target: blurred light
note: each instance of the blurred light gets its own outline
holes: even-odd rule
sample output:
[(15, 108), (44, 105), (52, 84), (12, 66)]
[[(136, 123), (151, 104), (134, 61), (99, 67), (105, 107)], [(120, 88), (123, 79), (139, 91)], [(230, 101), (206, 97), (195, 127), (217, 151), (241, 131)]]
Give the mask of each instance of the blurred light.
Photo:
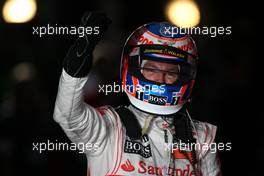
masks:
[(15, 66), (12, 73), (13, 73), (13, 75), (14, 79), (18, 82), (27, 81), (31, 80), (35, 78), (36, 71), (35, 66), (29, 63), (25, 62), (24, 62), (22, 63), (21, 63)]
[(194, 1), (190, 0), (176, 0), (171, 2), (167, 5), (166, 12), (167, 18), (168, 18), (170, 22), (177, 26), (186, 28), (189, 27), (193, 27), (199, 24), (200, 20), (200, 12), (198, 6)]
[(36, 2), (35, 0), (7, 0), (4, 5), (3, 7), (3, 11), (2, 12), (4, 20), (9, 23), (24, 23), (30, 21), (36, 14), (37, 7)]

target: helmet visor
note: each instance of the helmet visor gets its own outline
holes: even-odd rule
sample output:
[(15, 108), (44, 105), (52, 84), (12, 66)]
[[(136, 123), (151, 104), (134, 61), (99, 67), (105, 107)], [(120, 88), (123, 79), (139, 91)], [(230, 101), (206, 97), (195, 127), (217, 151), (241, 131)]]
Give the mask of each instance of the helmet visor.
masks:
[(144, 80), (150, 81), (157, 84), (163, 84), (176, 85), (183, 84), (195, 78), (196, 68), (196, 64), (195, 57), (192, 55), (179, 49), (173, 47), (161, 45), (141, 45), (132, 47), (129, 53), (129, 69), (131, 74)]

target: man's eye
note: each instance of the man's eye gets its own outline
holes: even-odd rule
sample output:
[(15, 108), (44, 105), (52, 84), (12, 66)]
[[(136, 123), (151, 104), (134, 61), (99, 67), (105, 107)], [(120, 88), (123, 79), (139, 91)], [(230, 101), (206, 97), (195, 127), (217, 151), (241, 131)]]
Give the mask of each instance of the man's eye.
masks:
[(169, 73), (171, 72), (167, 73), (167, 76), (171, 78), (175, 78), (179, 75), (176, 73)]
[(175, 73), (168, 72), (167, 75), (170, 76), (177, 76), (177, 74)]
[(154, 73), (158, 72), (158, 70), (151, 68), (143, 68), (143, 70), (150, 73)]

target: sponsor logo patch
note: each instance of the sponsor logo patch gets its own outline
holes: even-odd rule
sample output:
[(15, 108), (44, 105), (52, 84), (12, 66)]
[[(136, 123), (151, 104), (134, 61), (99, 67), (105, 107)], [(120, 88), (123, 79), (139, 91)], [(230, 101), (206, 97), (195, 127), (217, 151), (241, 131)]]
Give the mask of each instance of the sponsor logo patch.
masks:
[(149, 98), (148, 102), (152, 104), (163, 105), (165, 105), (167, 101), (167, 97), (159, 96), (150, 94), (149, 97)]
[(126, 153), (136, 154), (140, 155), (145, 158), (148, 158), (152, 156), (151, 152), (151, 148), (149, 142), (148, 142), (149, 140), (147, 136), (145, 135), (143, 136), (142, 137), (142, 142), (130, 140), (128, 139), (125, 140), (124, 151)]
[(154, 165), (141, 160), (137, 164), (135, 163), (132, 164), (128, 158), (121, 166), (121, 169), (125, 171), (126, 172), (130, 172), (130, 174), (135, 173), (136, 173), (139, 175), (147, 175), (166, 176), (193, 176), (194, 174), (194, 172), (191, 165), (189, 164), (187, 164), (181, 167), (171, 168), (172, 167), (158, 166)]

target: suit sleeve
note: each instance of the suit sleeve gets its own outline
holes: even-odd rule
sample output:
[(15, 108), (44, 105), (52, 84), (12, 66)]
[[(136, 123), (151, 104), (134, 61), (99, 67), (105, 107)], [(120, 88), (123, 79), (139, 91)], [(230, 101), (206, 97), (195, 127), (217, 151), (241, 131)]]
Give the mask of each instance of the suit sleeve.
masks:
[(55, 121), (59, 123), (62, 128), (71, 141), (77, 144), (83, 143), (83, 145), (90, 144), (95, 145), (100, 147), (96, 148), (84, 152), (92, 153), (96, 153), (103, 150), (110, 135), (113, 134), (113, 129), (115, 129), (116, 121), (114, 115), (110, 116), (104, 115), (110, 113), (108, 109), (103, 107), (99, 109), (96, 109), (85, 103), (83, 97), (84, 93), (83, 88), (88, 78), (74, 78), (67, 74), (65, 70), (63, 70), (60, 78), (58, 91), (56, 100), (55, 104), (54, 115), (53, 117)]

